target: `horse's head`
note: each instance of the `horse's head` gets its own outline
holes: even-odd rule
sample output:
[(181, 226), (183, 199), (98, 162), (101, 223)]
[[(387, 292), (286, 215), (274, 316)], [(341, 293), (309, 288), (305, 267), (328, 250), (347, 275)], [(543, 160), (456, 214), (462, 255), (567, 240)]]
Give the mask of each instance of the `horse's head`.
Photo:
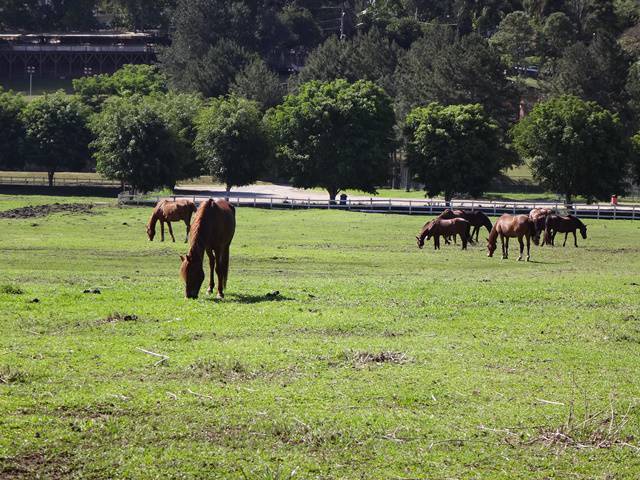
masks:
[(487, 239), (487, 245), (488, 257), (493, 257), (493, 255), (497, 247), (497, 242), (493, 241), (491, 241), (488, 237)]
[(205, 274), (201, 262), (196, 261), (189, 255), (184, 256), (180, 255), (182, 263), (180, 269), (180, 275), (185, 283), (185, 297), (194, 299), (198, 297), (199, 291), (204, 280)]
[(423, 237), (419, 235), (417, 237), (416, 235), (417, 244), (418, 248), (422, 249), (424, 246), (424, 237)]
[(146, 232), (148, 237), (150, 241), (153, 241), (155, 234), (155, 228), (150, 225), (152, 224), (148, 224), (146, 227)]
[(581, 235), (583, 239), (587, 239), (587, 226), (583, 224), (582, 223), (579, 227)]

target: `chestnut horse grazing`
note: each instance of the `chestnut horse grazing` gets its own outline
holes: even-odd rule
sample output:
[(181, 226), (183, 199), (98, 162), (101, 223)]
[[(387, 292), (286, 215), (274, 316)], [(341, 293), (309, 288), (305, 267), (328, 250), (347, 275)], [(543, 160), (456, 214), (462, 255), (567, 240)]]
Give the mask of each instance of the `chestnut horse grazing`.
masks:
[(470, 240), (472, 240), (475, 234), (476, 243), (478, 239), (480, 228), (484, 226), (489, 233), (492, 228), (492, 224), (488, 216), (483, 211), (470, 211), (446, 209), (437, 217), (442, 219), (463, 218), (469, 222), (473, 228), (473, 232), (471, 233)]
[(535, 245), (539, 245), (539, 233), (536, 231), (534, 222), (526, 215), (514, 215), (504, 214), (496, 221), (487, 240), (488, 257), (492, 257), (497, 247), (497, 238), (500, 236), (502, 247), (502, 259), (508, 259), (509, 238), (513, 237), (517, 237), (520, 245), (520, 254), (518, 261), (522, 260), (524, 245), (523, 238), (526, 237), (527, 255), (526, 261), (530, 261), (530, 240), (532, 236)]
[(228, 275), (230, 245), (234, 235), (236, 223), (235, 218), (235, 209), (228, 201), (220, 199), (216, 201), (210, 199), (203, 202), (197, 210), (192, 227), (189, 251), (186, 256), (180, 256), (182, 263), (180, 269), (180, 275), (185, 283), (185, 297), (190, 298), (197, 298), (205, 276), (203, 267), (204, 253), (209, 257), (210, 271), (210, 279), (208, 293), (212, 293), (214, 288), (214, 268), (218, 278), (217, 297), (223, 299)]
[(462, 249), (466, 249), (470, 236), (471, 225), (468, 221), (461, 218), (445, 219), (437, 218), (425, 224), (416, 238), (418, 247), (422, 249), (424, 245), (425, 239), (428, 240), (432, 237), (434, 238), (434, 249), (440, 249), (440, 236), (446, 237), (452, 235), (460, 235), (462, 242)]
[(174, 201), (166, 200), (160, 200), (155, 207), (147, 225), (147, 234), (150, 241), (153, 241), (155, 234), (155, 228), (157, 221), (160, 221), (161, 227), (161, 241), (164, 241), (164, 224), (167, 223), (170, 234), (174, 243), (175, 239), (170, 222), (184, 221), (186, 225), (186, 231), (185, 244), (187, 241), (190, 229), (190, 224), (192, 213), (196, 211), (196, 207), (194, 202), (190, 200), (178, 200)]
[[(535, 223), (536, 230), (539, 235), (545, 230), (545, 226), (546, 216), (553, 214), (552, 210), (544, 208), (533, 208), (529, 213), (529, 218)], [(544, 245), (546, 240), (546, 234), (541, 240), (541, 245)]]
[(576, 234), (576, 230), (580, 230), (581, 235), (583, 239), (587, 239), (587, 226), (579, 219), (572, 215), (565, 216), (553, 215), (546, 216), (545, 227), (545, 238), (550, 245), (554, 245), (555, 236), (557, 232), (565, 233), (563, 245), (564, 247), (566, 244), (568, 233), (573, 233), (575, 247), (578, 247)]

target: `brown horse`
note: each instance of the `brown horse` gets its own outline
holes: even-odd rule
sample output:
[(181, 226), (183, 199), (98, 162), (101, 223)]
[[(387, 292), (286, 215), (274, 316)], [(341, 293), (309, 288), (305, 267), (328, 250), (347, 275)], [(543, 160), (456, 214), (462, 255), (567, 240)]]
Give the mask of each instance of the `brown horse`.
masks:
[(212, 293), (214, 288), (214, 268), (218, 279), (217, 297), (223, 299), (228, 275), (230, 248), (230, 244), (233, 238), (236, 224), (235, 217), (235, 209), (228, 201), (220, 199), (216, 201), (209, 199), (202, 203), (196, 213), (193, 224), (189, 251), (186, 256), (180, 256), (182, 263), (180, 269), (181, 277), (185, 283), (185, 297), (190, 298), (197, 298), (205, 276), (203, 267), (204, 253), (209, 257), (210, 271), (210, 280), (208, 293)]
[(174, 243), (175, 239), (170, 222), (184, 221), (186, 225), (186, 232), (185, 243), (187, 242), (190, 229), (190, 224), (192, 213), (196, 211), (196, 207), (194, 202), (190, 200), (178, 200), (174, 201), (166, 200), (160, 200), (155, 207), (147, 225), (147, 234), (150, 241), (153, 241), (155, 234), (155, 228), (157, 221), (160, 221), (161, 227), (161, 241), (164, 241), (164, 224), (167, 223), (170, 234)]
[(500, 236), (502, 247), (503, 259), (508, 259), (509, 238), (513, 237), (517, 237), (520, 245), (520, 254), (518, 261), (522, 260), (524, 245), (523, 238), (526, 238), (527, 254), (526, 260), (530, 261), (530, 240), (532, 236), (535, 245), (539, 245), (539, 235), (536, 231), (534, 223), (527, 215), (514, 215), (504, 214), (496, 221), (487, 240), (488, 257), (492, 257), (497, 247), (497, 238)]
[(447, 237), (451, 235), (460, 235), (462, 242), (462, 249), (466, 249), (470, 236), (471, 223), (461, 218), (445, 219), (437, 218), (425, 224), (416, 238), (418, 247), (422, 249), (424, 245), (425, 239), (428, 240), (432, 237), (434, 238), (434, 249), (440, 249), (440, 236)]
[(553, 215), (546, 216), (545, 227), (545, 238), (550, 245), (554, 245), (556, 232), (565, 233), (563, 245), (564, 247), (566, 244), (568, 233), (573, 233), (575, 247), (578, 247), (576, 234), (576, 230), (580, 230), (581, 235), (583, 239), (587, 239), (587, 226), (579, 219), (572, 215), (565, 216)]
[(471, 242), (474, 236), (477, 243), (478, 240), (479, 232), (483, 225), (489, 233), (492, 228), (492, 224), (488, 216), (484, 212), (475, 210), (471, 211), (446, 209), (440, 214), (438, 218), (445, 219), (458, 218), (462, 218), (468, 221), (473, 228), (470, 238)]
[[(544, 208), (533, 208), (529, 213), (529, 218), (535, 223), (536, 230), (539, 235), (545, 230), (545, 226), (546, 216), (553, 214), (552, 210)], [(541, 240), (541, 245), (544, 245), (546, 240), (546, 234)]]

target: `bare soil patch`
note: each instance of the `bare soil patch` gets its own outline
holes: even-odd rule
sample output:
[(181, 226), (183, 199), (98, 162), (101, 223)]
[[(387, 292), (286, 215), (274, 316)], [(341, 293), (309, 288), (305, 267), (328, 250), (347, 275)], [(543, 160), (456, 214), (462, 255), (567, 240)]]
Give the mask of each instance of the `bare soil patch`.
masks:
[(5, 218), (20, 219), (42, 217), (55, 213), (61, 213), (90, 214), (94, 213), (92, 204), (63, 204), (55, 203), (53, 204), (35, 206), (28, 206), (0, 212), (0, 218)]

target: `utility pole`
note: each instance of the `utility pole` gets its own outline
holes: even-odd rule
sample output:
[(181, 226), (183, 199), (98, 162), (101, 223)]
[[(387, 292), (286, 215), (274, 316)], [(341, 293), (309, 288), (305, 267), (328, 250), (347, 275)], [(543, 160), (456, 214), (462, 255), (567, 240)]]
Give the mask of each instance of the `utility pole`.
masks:
[(32, 95), (32, 81), (33, 75), (36, 71), (36, 67), (34, 66), (28, 66), (27, 65), (26, 70), (29, 75), (30, 82), (29, 83), (29, 97), (33, 96)]
[(343, 1), (342, 5), (340, 21), (340, 40), (342, 40), (345, 38), (344, 29), (344, 22), (345, 14), (344, 3)]

